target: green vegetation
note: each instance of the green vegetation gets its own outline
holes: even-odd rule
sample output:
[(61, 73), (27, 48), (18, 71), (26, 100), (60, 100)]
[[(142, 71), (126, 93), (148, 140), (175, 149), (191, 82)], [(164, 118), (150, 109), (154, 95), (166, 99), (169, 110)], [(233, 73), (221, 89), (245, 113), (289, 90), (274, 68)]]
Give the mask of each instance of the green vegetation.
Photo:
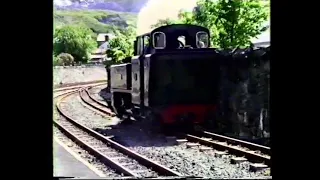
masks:
[(130, 13), (122, 13), (110, 11), (94, 11), (90, 10), (68, 11), (59, 11), (55, 10), (54, 13), (54, 27), (61, 27), (67, 25), (81, 25), (90, 28), (93, 32), (98, 33), (113, 33), (117, 30), (126, 28), (129, 26), (135, 26), (137, 15)]
[(72, 55), (67, 53), (62, 53), (60, 54), (56, 57), (54, 57), (54, 65), (72, 65), (74, 63), (74, 59)]
[(268, 18), (269, 14), (269, 8), (268, 4), (259, 0), (244, 0), (240, 1), (234, 0), (219, 0), (215, 1), (209, 0), (199, 0), (196, 7), (193, 12), (180, 12), (179, 19), (178, 21), (173, 21), (169, 19), (161, 20), (152, 27), (157, 27), (162, 25), (178, 23), (194, 24), (209, 28), (211, 35), (211, 42), (214, 47), (227, 48), (233, 48), (239, 46), (249, 46), (251, 38), (258, 36), (268, 28), (262, 26)]
[(90, 53), (97, 47), (96, 38), (98, 33), (112, 33), (118, 37), (110, 42), (111, 47), (119, 47), (107, 53), (118, 62), (133, 52), (133, 42), (128, 41), (133, 41), (130, 37), (135, 36), (135, 32), (134, 28), (136, 24), (136, 15), (131, 13), (125, 13), (109, 11), (100, 11), (82, 10), (80, 11), (54, 11), (54, 48), (53, 65), (67, 65), (71, 64), (67, 58), (59, 58), (59, 54), (64, 53), (69, 53), (73, 57), (75, 62), (80, 62), (84, 63), (88, 62)]
[[(54, 37), (54, 46), (53, 51), (55, 56), (59, 55), (62, 53), (67, 53), (71, 54), (74, 59), (75, 62), (82, 62), (86, 63), (88, 61), (90, 53), (97, 47), (97, 43), (95, 39), (91, 38), (93, 33), (89, 28), (81, 26), (65, 26), (63, 27), (55, 30)], [(55, 60), (58, 62), (63, 56), (57, 56), (59, 57)], [(63, 58), (66, 59), (70, 59), (68, 58)], [(69, 63), (69, 61), (66, 62)]]
[[(111, 64), (125, 62), (133, 53), (133, 42), (135, 38), (135, 27), (137, 15), (130, 13), (122, 13), (110, 11), (102, 11), (81, 10), (77, 11), (54, 11), (54, 27), (54, 64), (60, 63), (61, 58), (55, 58), (57, 56), (62, 53), (68, 53), (73, 57), (75, 62), (82, 62), (87, 63), (89, 54), (92, 50), (97, 47), (96, 38), (97, 33), (112, 33), (117, 37), (110, 40), (110, 49), (107, 53), (108, 57), (112, 58)], [(161, 20), (151, 27), (155, 28), (163, 25), (181, 23), (198, 25), (209, 28), (211, 35), (211, 42), (214, 47), (223, 48), (233, 48), (239, 46), (248, 46), (252, 38), (257, 36), (267, 29), (263, 25), (269, 17), (269, 4), (258, 0), (244, 0), (240, 1), (234, 0), (198, 0), (197, 6), (193, 12), (180, 12), (178, 21), (167, 19)], [(120, 2), (135, 2), (132, 0), (124, 0)]]
[(121, 31), (116, 32), (116, 38), (112, 39), (110, 42), (110, 49), (107, 53), (108, 57), (112, 58), (112, 61), (110, 62), (106, 62), (106, 65), (122, 63), (126, 59), (130, 58), (133, 54), (134, 46), (134, 42), (136, 35), (135, 29), (133, 28), (128, 28), (128, 29)]

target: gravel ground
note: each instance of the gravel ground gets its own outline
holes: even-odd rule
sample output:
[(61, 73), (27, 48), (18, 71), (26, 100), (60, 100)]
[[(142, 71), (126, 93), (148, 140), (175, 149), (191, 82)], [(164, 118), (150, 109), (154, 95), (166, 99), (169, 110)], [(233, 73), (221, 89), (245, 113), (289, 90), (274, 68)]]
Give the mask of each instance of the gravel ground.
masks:
[(89, 128), (106, 128), (111, 125), (118, 123), (119, 119), (118, 119), (114, 117), (113, 118), (109, 117), (104, 117), (98, 114), (84, 106), (81, 102), (81, 100), (77, 93), (68, 97), (63, 101), (65, 102), (61, 104), (61, 108), (63, 109), (65, 113), (76, 120), (80, 123), (88, 127)]
[(109, 93), (107, 93), (107, 88), (103, 88), (105, 89), (100, 89), (100, 92), (99, 90), (98, 94), (102, 100), (103, 98), (104, 102), (106, 99), (110, 99), (111, 98), (111, 94)]
[(62, 120), (61, 118), (59, 122), (63, 124), (69, 131), (75, 135), (80, 137), (80, 141), (81, 140), (94, 148), (99, 149), (105, 155), (110, 158), (120, 158), (115, 160), (114, 160), (135, 173), (139, 176), (144, 177), (157, 177), (158, 175), (157, 173), (138, 163), (136, 160), (132, 159), (125, 155), (106, 145), (106, 144), (99, 140), (93, 137), (87, 133), (78, 128), (71, 123), (66, 120)]
[[(115, 135), (115, 140), (135, 151), (151, 159), (184, 175), (190, 176), (190, 175), (214, 178), (271, 178), (267, 175), (269, 170), (253, 173), (255, 172), (249, 172), (249, 163), (245, 162), (237, 165), (230, 164), (231, 155), (226, 155), (222, 157), (214, 157), (214, 150), (209, 150), (205, 152), (200, 152), (198, 148), (186, 148), (185, 144), (183, 145), (174, 145), (174, 141), (166, 139), (163, 135), (155, 133), (156, 128), (147, 128), (152, 126), (148, 121), (140, 122), (136, 122), (132, 124), (123, 124), (118, 126), (114, 126), (112, 130), (102, 127), (106, 125), (101, 125), (102, 120), (98, 118), (92, 119), (93, 116), (98, 117), (92, 111), (84, 109), (82, 105), (78, 102), (77, 98), (70, 98), (67, 102), (69, 105), (69, 111), (73, 112), (72, 118), (76, 114), (80, 114), (81, 121), (86, 123), (87, 126), (93, 128), (103, 134), (108, 135)], [(93, 93), (99, 91), (100, 88), (96, 88), (92, 91)]]
[(59, 130), (55, 127), (53, 129), (54, 136), (56, 137), (65, 144), (73, 151), (77, 153), (85, 160), (96, 168), (102, 172), (103, 172), (106, 177), (121, 177), (115, 171), (106, 166), (93, 156), (79, 146), (67, 137)]
[[(145, 156), (165, 166), (186, 176), (198, 176), (212, 178), (268, 178), (268, 170), (257, 172), (249, 172), (249, 162), (245, 162), (240, 164), (230, 164), (231, 155), (225, 155), (222, 157), (214, 157), (215, 150), (208, 150), (204, 152), (200, 152), (199, 147), (193, 148), (187, 148), (185, 144), (179, 145), (175, 145), (175, 139), (168, 138), (163, 135), (155, 133), (155, 129), (147, 128), (152, 126), (147, 122), (135, 122), (134, 124), (126, 125), (120, 125), (112, 129), (100, 130), (96, 130), (105, 135), (114, 135), (116, 141)], [(143, 127), (149, 130), (143, 130), (142, 127)]]
[(214, 178), (258, 178), (265, 175), (267, 172), (261, 171), (256, 173), (252, 172), (249, 172), (249, 162), (245, 162), (237, 165), (230, 164), (231, 155), (225, 155), (222, 157), (214, 157), (214, 150), (208, 150), (205, 152), (200, 152), (199, 147), (189, 148), (188, 149), (185, 144), (183, 145), (179, 145), (168, 147), (162, 148), (164, 147), (130, 147), (139, 153), (143, 154), (149, 158), (159, 162), (164, 165), (170, 165), (170, 169), (177, 171), (184, 175), (190, 175)]
[(98, 80), (106, 80), (107, 78), (107, 74), (105, 68), (102, 66), (95, 66), (91, 67), (73, 67), (63, 68), (53, 69), (53, 77), (54, 85), (57, 85), (61, 83), (65, 84), (67, 83), (71, 83), (86, 82)]
[[(96, 130), (105, 135), (115, 135), (115, 140), (135, 151), (169, 168), (187, 176), (198, 176), (214, 178), (270, 178), (268, 175), (269, 170), (254, 172), (249, 172), (249, 162), (244, 162), (240, 164), (230, 164), (231, 155), (225, 155), (222, 157), (214, 157), (215, 150), (208, 150), (204, 152), (199, 152), (199, 147), (193, 148), (186, 148), (186, 144), (179, 145), (175, 145), (175, 140), (169, 140), (164, 135), (153, 133), (156, 132), (156, 128), (147, 128), (152, 126), (149, 121), (142, 122), (138, 121), (133, 124), (125, 125), (120, 125), (111, 129), (102, 130), (97, 128)], [(100, 90), (99, 94), (102, 98), (106, 98), (107, 95)], [(101, 87), (92, 90), (92, 93), (96, 93)]]
[(89, 90), (91, 96), (95, 98), (97, 100), (98, 100), (103, 103), (107, 105), (107, 104), (106, 102), (100, 94), (103, 93), (101, 94), (105, 94), (105, 91), (101, 91), (101, 90), (106, 88), (108, 86), (104, 85), (102, 86), (93, 87), (93, 88)]

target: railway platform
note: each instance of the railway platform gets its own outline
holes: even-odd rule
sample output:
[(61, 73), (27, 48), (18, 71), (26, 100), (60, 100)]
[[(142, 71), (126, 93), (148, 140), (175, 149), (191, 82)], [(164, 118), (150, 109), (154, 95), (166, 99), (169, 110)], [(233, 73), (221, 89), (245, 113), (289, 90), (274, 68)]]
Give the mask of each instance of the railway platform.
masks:
[(56, 139), (54, 139), (53, 142), (53, 151), (54, 177), (58, 177), (79, 178), (98, 178), (103, 176), (100, 172), (93, 168), (87, 166), (85, 161), (81, 162), (82, 160), (74, 153), (67, 147)]

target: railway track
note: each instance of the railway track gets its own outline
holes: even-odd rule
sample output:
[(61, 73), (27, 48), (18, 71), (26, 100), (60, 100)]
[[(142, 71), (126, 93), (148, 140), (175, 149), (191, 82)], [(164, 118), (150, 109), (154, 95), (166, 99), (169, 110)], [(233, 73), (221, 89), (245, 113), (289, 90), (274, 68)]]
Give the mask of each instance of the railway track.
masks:
[(250, 166), (251, 171), (255, 171), (266, 168), (271, 165), (271, 151), (270, 147), (263, 146), (256, 144), (225, 136), (205, 131), (202, 132), (197, 134), (197, 136), (192, 134), (187, 134), (183, 135), (184, 139), (188, 141), (196, 143), (194, 146), (201, 145), (207, 146), (219, 151), (221, 151), (216, 154), (223, 155), (228, 153), (237, 156), (231, 159), (231, 163), (237, 163), (247, 161), (254, 162)]
[(64, 118), (62, 118), (58, 121), (53, 121), (54, 125), (69, 138), (73, 141), (96, 157), (102, 162), (113, 169), (118, 173), (124, 176), (143, 177), (154, 177), (163, 176), (178, 177), (182, 175), (165, 167), (157, 163), (150, 160), (112, 140), (111, 141), (111, 137), (106, 137), (90, 129), (79, 123), (75, 120), (68, 116), (64, 113), (60, 106), (60, 102), (69, 96), (75, 94), (79, 91), (82, 95), (87, 92), (83, 89), (78, 90), (74, 90), (65, 94), (60, 95), (61, 98), (57, 101), (56, 107), (58, 111)]
[(60, 85), (55, 86), (53, 92), (57, 92), (69, 90), (72, 90), (87, 86), (97, 86), (106, 84), (108, 82), (105, 80), (98, 80), (96, 81), (85, 82), (77, 83), (72, 83)]
[(79, 91), (79, 95), (82, 101), (86, 104), (95, 109), (112, 117), (116, 116), (115, 115), (114, 113), (110, 111), (110, 110), (107, 106), (107, 105), (100, 102), (93, 98), (90, 94), (88, 90), (90, 88), (81, 88)]
[[(232, 158), (232, 163), (236, 163), (240, 162), (247, 161), (253, 162), (250, 167), (251, 171), (256, 171), (260, 169), (266, 168), (271, 165), (271, 148), (257, 144), (221, 135), (213, 133), (207, 131), (203, 131), (200, 133), (195, 134), (191, 134), (177, 135), (190, 142), (200, 143), (197, 145), (202, 145), (214, 148), (216, 150), (221, 151), (216, 154), (225, 154), (229, 153), (237, 157)], [(88, 88), (83, 90), (81, 94), (82, 98), (87, 103), (92, 105), (89, 105), (97, 110), (103, 112), (107, 107), (107, 105), (100, 102), (94, 99), (90, 94)], [(181, 141), (184, 142), (184, 140)]]

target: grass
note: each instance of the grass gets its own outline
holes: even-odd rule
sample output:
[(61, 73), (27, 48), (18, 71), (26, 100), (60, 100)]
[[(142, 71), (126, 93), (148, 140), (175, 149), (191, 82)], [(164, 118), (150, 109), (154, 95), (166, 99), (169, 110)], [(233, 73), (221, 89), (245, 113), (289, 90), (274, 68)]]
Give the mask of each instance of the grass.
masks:
[(110, 11), (104, 11), (82, 10), (74, 11), (58, 10), (54, 10), (54, 26), (57, 27), (65, 25), (72, 25), (74, 24), (87, 26), (95, 32), (98, 33), (112, 32), (116, 29), (123, 29), (129, 26), (135, 26), (136, 24), (137, 15), (132, 13), (125, 13)]

